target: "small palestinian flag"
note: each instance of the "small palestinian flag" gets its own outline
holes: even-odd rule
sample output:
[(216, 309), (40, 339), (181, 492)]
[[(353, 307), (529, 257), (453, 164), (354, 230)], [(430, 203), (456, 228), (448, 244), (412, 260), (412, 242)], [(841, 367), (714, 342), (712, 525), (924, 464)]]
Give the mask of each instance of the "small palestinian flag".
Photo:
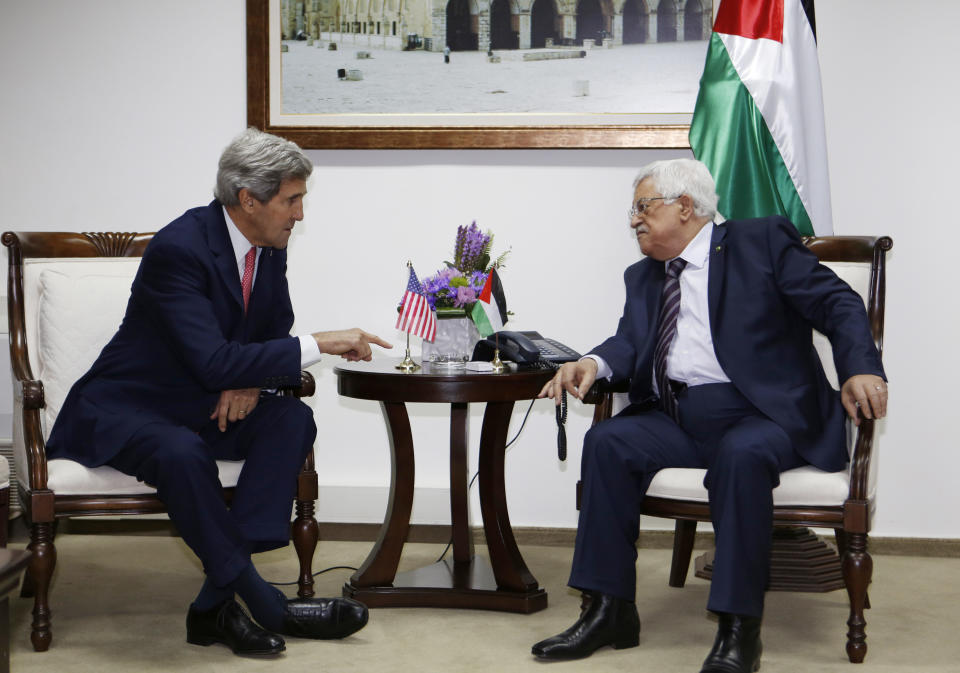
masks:
[(471, 316), (482, 337), (487, 337), (501, 330), (507, 321), (507, 311), (505, 298), (500, 279), (494, 267), (490, 272), (483, 288), (472, 310)]

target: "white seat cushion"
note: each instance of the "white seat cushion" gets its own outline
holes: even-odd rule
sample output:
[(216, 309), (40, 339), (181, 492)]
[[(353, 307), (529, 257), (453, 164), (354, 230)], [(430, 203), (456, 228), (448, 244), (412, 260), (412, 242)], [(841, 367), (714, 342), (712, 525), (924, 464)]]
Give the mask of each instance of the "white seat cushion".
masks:
[[(122, 473), (109, 466), (103, 466), (95, 468), (88, 468), (74, 461), (63, 459), (56, 459), (48, 461), (48, 486), (57, 496), (72, 495), (131, 495), (156, 493), (155, 489), (139, 481), (134, 477)], [(232, 487), (236, 485), (243, 465), (243, 461), (217, 461), (221, 483), (225, 487)]]
[[(811, 466), (804, 466), (781, 473), (781, 483), (773, 492), (775, 506), (841, 506), (849, 495), (849, 475), (847, 471), (832, 473), (828, 473)], [(706, 469), (668, 468), (659, 471), (654, 477), (647, 492), (648, 496), (677, 500), (685, 500), (705, 503), (709, 501), (707, 491), (703, 486)]]
[(10, 482), (10, 468), (9, 463), (6, 457), (0, 456), (0, 489), (9, 488)]

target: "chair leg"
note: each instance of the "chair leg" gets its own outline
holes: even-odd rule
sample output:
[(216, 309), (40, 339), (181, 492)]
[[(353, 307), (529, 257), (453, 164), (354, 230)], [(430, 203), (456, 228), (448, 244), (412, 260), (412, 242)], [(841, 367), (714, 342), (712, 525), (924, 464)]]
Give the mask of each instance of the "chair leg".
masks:
[(297, 499), (296, 504), (296, 516), (292, 526), (292, 535), (300, 566), (300, 575), (298, 581), (298, 596), (303, 598), (314, 597), (314, 583), (312, 571), (313, 558), (319, 538), (319, 527), (314, 515), (314, 501)]
[[(846, 551), (847, 539), (847, 533), (841, 529), (834, 529), (836, 543), (837, 545), (839, 558), (843, 559)], [(869, 592), (867, 592), (864, 598), (864, 609), (870, 609), (870, 605)]]
[(835, 540), (838, 550), (838, 554), (841, 558), (845, 555), (847, 542), (846, 532), (839, 528), (834, 530)]
[(6, 547), (8, 540), (9, 523), (10, 519), (9, 514), (9, 508), (10, 490), (8, 486), (7, 488), (0, 489), (0, 547)]
[(669, 582), (670, 587), (683, 587), (688, 573), (695, 537), (697, 522), (677, 519), (675, 525), (675, 529), (673, 553)]
[(848, 627), (846, 650), (850, 661), (854, 663), (863, 663), (867, 650), (865, 628), (864, 609), (868, 607), (867, 588), (871, 580), (873, 565), (872, 559), (867, 550), (867, 533), (848, 533), (842, 563), (843, 575), (850, 601), (850, 615), (847, 623)]
[(32, 554), (28, 564), (29, 586), (24, 582), (24, 589), (32, 592), (34, 598), (33, 619), (31, 626), (31, 641), (36, 652), (47, 651), (52, 641), (51, 614), (48, 597), (52, 578), (56, 563), (56, 549), (54, 543), (54, 524), (50, 522), (34, 522), (31, 527), (30, 542), (27, 548)]

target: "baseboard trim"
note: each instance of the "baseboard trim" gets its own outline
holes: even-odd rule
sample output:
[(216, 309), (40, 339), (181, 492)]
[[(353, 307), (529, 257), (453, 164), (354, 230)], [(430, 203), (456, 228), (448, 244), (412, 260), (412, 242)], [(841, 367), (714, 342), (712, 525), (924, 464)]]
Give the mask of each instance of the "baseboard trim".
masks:
[[(60, 533), (84, 534), (177, 535), (171, 523), (165, 519), (146, 519), (139, 517), (103, 519), (91, 518), (61, 520)], [(960, 539), (944, 538), (907, 538), (870, 536), (869, 549), (872, 554), (904, 556), (960, 558)], [(576, 530), (567, 528), (529, 527), (514, 527), (513, 532), (518, 545), (569, 547), (574, 545)], [(377, 539), (381, 526), (373, 523), (320, 522), (320, 540), (341, 541), (373, 541)], [(412, 524), (409, 531), (408, 542), (445, 544), (450, 538), (449, 525)], [(671, 549), (673, 545), (673, 530), (642, 530), (636, 546), (641, 549)], [(697, 532), (695, 540), (695, 549), (710, 549), (713, 545), (713, 532)], [(474, 527), (473, 532), (475, 544), (483, 545), (485, 541), (482, 527)]]

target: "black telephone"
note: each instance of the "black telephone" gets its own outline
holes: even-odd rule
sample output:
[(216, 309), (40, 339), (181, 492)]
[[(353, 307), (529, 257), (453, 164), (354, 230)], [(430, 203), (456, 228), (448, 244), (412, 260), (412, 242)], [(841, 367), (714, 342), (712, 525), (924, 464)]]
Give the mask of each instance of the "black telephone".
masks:
[(554, 340), (546, 338), (534, 331), (517, 332), (513, 331), (502, 331), (477, 343), (471, 359), (475, 361), (481, 360), (486, 361), (493, 360), (495, 348), (499, 347), (501, 360), (516, 362), (518, 368), (542, 367), (554, 368), (560, 364), (577, 360), (582, 356), (574, 350)]

